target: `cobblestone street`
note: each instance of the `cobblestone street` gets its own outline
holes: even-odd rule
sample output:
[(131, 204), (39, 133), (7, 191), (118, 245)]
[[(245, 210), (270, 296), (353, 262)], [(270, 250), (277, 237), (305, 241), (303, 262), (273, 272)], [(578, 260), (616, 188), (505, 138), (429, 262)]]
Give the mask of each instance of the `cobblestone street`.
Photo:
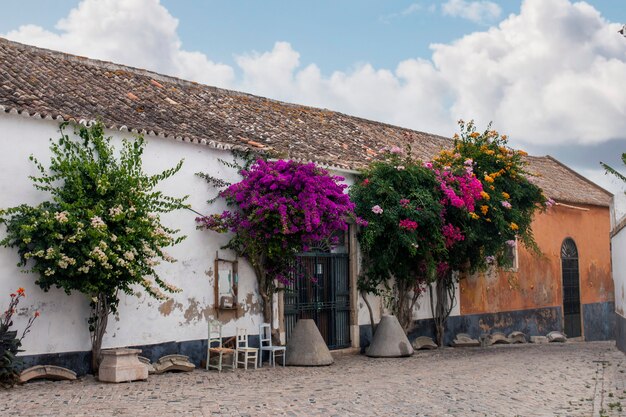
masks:
[(337, 356), (334, 366), (319, 368), (280, 368), (218, 373), (199, 370), (189, 373), (151, 375), (148, 381), (122, 384), (97, 383), (91, 376), (72, 382), (35, 382), (0, 392), (0, 415), (13, 416), (215, 416), (506, 416), (611, 416), (626, 415), (621, 409), (626, 407), (626, 357), (614, 347), (614, 342), (569, 342), (565, 344), (493, 346), (488, 348), (445, 349), (436, 351), (422, 351), (407, 359), (372, 359), (359, 355)]

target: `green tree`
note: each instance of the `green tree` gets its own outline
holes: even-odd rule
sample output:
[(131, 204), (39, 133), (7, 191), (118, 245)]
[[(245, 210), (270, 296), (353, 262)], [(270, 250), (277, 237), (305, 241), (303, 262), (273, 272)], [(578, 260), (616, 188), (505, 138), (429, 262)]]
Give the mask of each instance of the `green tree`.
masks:
[[(613, 175), (619, 179), (626, 183), (626, 176), (625, 176), (616, 170), (618, 169), (613, 168), (607, 164), (602, 162), (600, 164), (602, 165), (606, 172)], [(621, 158), (624, 165), (626, 166), (626, 153), (622, 153), (622, 154)], [(625, 193), (626, 195), (626, 190)]]
[(553, 203), (544, 196), (541, 189), (528, 180), (533, 175), (527, 171), (526, 152), (509, 148), (506, 136), (488, 128), (483, 132), (478, 132), (473, 122), (466, 123), (459, 121), (461, 133), (454, 136), (454, 147), (450, 150), (443, 150), (434, 160), (434, 168), (442, 170), (473, 170), (482, 186), (481, 199), (476, 202), (475, 208), (468, 213), (448, 208), (444, 215), (446, 222), (458, 230), (459, 238), (447, 247), (447, 251), (441, 261), (448, 266), (440, 269), (435, 284), (431, 288), (431, 305), (436, 326), (438, 343), (442, 344), (446, 321), (454, 304), (452, 300), (455, 283), (452, 272), (458, 271), (460, 280), (477, 271), (484, 270), (492, 265), (509, 266), (510, 260), (506, 252), (519, 241), (526, 247), (539, 253), (531, 228), (534, 213)]
[[(440, 214), (443, 208), (437, 188), (438, 183), (433, 171), (398, 148), (393, 148), (385, 152), (383, 160), (374, 162), (362, 172), (362, 180), (350, 188), (350, 198), (356, 205), (355, 214), (367, 221), (367, 227), (361, 228), (358, 237), (363, 257), (363, 271), (359, 278), (358, 285), (363, 298), (367, 304), (366, 294), (371, 293), (382, 296), (388, 307), (398, 319), (403, 328), (408, 331), (412, 323), (412, 310), (428, 282), (434, 277), (438, 259), (445, 251)], [(374, 328), (372, 313), (370, 307), (370, 320)]]
[(155, 269), (161, 261), (172, 262), (176, 261), (165, 252), (164, 248), (178, 243), (186, 237), (178, 235), (178, 231), (161, 225), (160, 214), (185, 207), (185, 198), (168, 197), (156, 189), (157, 185), (180, 170), (182, 163), (153, 176), (143, 173), (142, 159), (145, 143), (141, 136), (132, 141), (125, 140), (118, 154), (112, 145), (110, 137), (105, 137), (102, 123), (96, 123), (90, 127), (76, 126), (75, 137), (71, 137), (65, 133), (66, 124), (61, 125), (61, 138), (51, 144), (52, 158), (47, 168), (34, 157), (30, 157), (41, 174), (30, 177), (36, 189), (50, 195), (51, 199), (35, 206), (22, 205), (0, 211), (0, 222), (6, 225), (7, 236), (0, 241), (0, 245), (17, 248), (20, 259), (18, 265), (38, 275), (36, 282), (45, 292), (52, 287), (61, 288), (68, 294), (76, 290), (86, 295), (90, 301), (91, 313), (88, 322), (92, 344), (92, 367), (95, 373), (99, 365), (101, 346), (109, 315), (116, 312), (119, 302), (119, 293), (133, 294), (137, 286), (141, 286), (151, 295), (157, 298), (166, 298), (162, 291), (173, 292), (180, 291), (162, 279)]

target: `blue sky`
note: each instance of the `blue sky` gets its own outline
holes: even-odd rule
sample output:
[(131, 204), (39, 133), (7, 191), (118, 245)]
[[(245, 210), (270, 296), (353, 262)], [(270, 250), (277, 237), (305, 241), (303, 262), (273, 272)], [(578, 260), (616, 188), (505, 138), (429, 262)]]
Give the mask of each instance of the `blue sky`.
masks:
[(526, 0), (510, 1), (469, 0), (411, 1), (357, 0), (278, 1), (72, 0), (30, 0), (26, 8), (23, 2), (4, 2), (0, 19), (0, 34), (16, 41), (139, 67), (212, 85), (244, 91), (281, 100), (322, 107), (393, 124), (448, 136), (456, 132), (456, 119), (475, 119), (481, 127), (492, 121), (497, 129), (511, 137), (511, 144), (535, 154), (551, 154), (616, 193), (624, 185), (608, 179), (599, 167), (600, 160), (619, 166), (619, 155), (626, 150), (626, 39), (616, 32), (626, 20), (626, 8), (621, 1)]
[[(440, 10), (443, 1), (330, 0), (302, 1), (253, 0), (237, 1), (161, 0), (162, 4), (179, 20), (178, 32), (185, 48), (206, 52), (216, 61), (234, 65), (234, 55), (253, 50), (263, 51), (271, 48), (275, 41), (289, 41), (302, 55), (304, 64), (315, 62), (326, 73), (338, 69), (347, 69), (360, 62), (368, 62), (378, 67), (391, 68), (403, 59), (419, 57), (427, 58), (431, 56), (430, 43), (448, 43), (476, 30), (483, 30), (494, 22), (477, 23), (458, 17), (443, 15)], [(24, 2), (4, 2), (0, 19), (0, 33), (5, 33), (22, 25), (33, 24), (52, 29), (57, 21), (66, 16), (69, 10), (79, 4), (80, 0), (28, 0), (29, 7), (24, 7)], [(612, 22), (626, 22), (626, 8), (620, 0), (587, 1)], [(502, 8), (502, 17), (519, 12), (521, 1), (493, 1)], [(428, 11), (434, 5), (437, 11)]]

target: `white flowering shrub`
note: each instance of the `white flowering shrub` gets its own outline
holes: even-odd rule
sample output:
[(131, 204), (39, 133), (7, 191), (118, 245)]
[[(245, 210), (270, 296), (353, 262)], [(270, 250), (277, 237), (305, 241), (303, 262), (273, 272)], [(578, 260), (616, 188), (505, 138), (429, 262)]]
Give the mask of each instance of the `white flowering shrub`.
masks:
[(182, 160), (175, 167), (152, 176), (143, 173), (141, 160), (145, 144), (143, 138), (139, 137), (132, 141), (124, 140), (121, 150), (118, 154), (104, 135), (103, 126), (98, 123), (90, 127), (76, 126), (77, 139), (73, 139), (64, 132), (65, 125), (61, 126), (62, 137), (51, 145), (52, 159), (48, 169), (31, 156), (41, 176), (31, 177), (35, 188), (50, 195), (51, 199), (36, 206), (22, 205), (0, 211), (0, 222), (6, 225), (7, 233), (0, 245), (17, 248), (20, 259), (18, 265), (38, 275), (36, 282), (45, 292), (53, 286), (64, 289), (69, 295), (73, 290), (88, 295), (93, 313), (88, 321), (92, 339), (92, 365), (95, 371), (98, 367), (101, 344), (109, 314), (116, 313), (120, 292), (133, 294), (139, 285), (155, 298), (166, 298), (165, 293), (180, 291), (160, 277), (154, 268), (161, 262), (175, 262), (163, 249), (185, 239), (178, 232), (161, 224), (159, 214), (185, 207), (186, 197), (178, 198), (166, 196), (155, 190), (157, 184), (178, 172), (182, 165)]

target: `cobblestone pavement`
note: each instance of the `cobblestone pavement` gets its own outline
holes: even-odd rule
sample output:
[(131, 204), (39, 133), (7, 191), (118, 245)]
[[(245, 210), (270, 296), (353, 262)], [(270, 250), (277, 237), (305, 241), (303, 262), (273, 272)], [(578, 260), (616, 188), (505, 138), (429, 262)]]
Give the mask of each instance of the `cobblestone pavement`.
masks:
[(73, 382), (34, 382), (6, 391), (0, 390), (0, 415), (10, 416), (279, 416), (621, 416), (626, 405), (626, 356), (614, 348), (614, 342), (569, 342), (565, 344), (496, 346), (485, 348), (446, 349), (418, 352), (413, 357), (398, 359), (373, 359), (358, 355), (337, 356), (334, 366), (318, 368), (265, 368), (254, 370), (218, 373), (199, 370), (189, 373), (173, 373), (150, 376), (149, 381), (120, 384), (99, 383), (89, 376)]

